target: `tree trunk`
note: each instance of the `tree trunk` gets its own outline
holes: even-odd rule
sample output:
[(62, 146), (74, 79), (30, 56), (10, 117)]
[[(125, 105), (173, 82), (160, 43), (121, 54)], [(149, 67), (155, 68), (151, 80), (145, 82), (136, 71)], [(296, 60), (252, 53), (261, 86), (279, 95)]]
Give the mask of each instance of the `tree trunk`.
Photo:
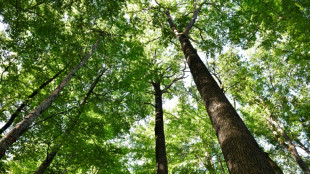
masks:
[(54, 145), (51, 151), (51, 152), (48, 153), (45, 159), (38, 168), (35, 172), (34, 174), (43, 174), (45, 170), (49, 167), (53, 160), (56, 155), (59, 151), (62, 146), (64, 140), (69, 136), (73, 129), (75, 127), (82, 112), (82, 108), (83, 108), (86, 102), (90, 95), (93, 91), (95, 87), (98, 83), (103, 74), (104, 74), (105, 70), (102, 70), (102, 71), (91, 86), (87, 93), (80, 104), (78, 115), (73, 121), (69, 127), (64, 133), (58, 140), (56, 143), (56, 145)]
[(163, 116), (162, 101), (162, 91), (160, 88), (160, 83), (152, 83), (155, 91), (155, 113), (156, 111), (155, 120), (155, 128), (156, 148), (156, 168), (157, 174), (168, 174), (168, 169), (166, 153), (165, 141), (164, 128)]
[(265, 153), (265, 155), (269, 163), (272, 167), (276, 174), (283, 174), (282, 170), (281, 169), (277, 164), (278, 163), (276, 163), (270, 158), (268, 153)]
[(179, 34), (179, 40), (183, 51), (196, 85), (201, 96), (217, 136), (230, 173), (235, 174), (247, 174), (262, 173), (266, 174), (270, 173), (274, 173), (272, 168), (265, 157), (265, 155), (249, 131), (244, 123), (230, 103), (198, 55), (196, 50), (193, 47), (185, 34)]
[(86, 55), (84, 57), (79, 64), (72, 69), (68, 74), (67, 76), (51, 94), (38, 106), (32, 111), (19, 123), (5, 136), (1, 139), (0, 144), (0, 159), (3, 157), (6, 151), (23, 133), (28, 130), (29, 127), (35, 120), (37, 118), (52, 104), (59, 95), (60, 93), (72, 78), (75, 73), (82, 67), (84, 66), (84, 65), (91, 56), (95, 50), (101, 40), (99, 36), (96, 42), (93, 46), (90, 52)]
[(267, 121), (274, 125), (278, 132), (281, 134), (285, 141), (288, 145), (289, 146), (285, 146), (292, 156), (299, 166), (303, 171), (306, 174), (310, 174), (310, 170), (307, 164), (306, 164), (298, 153), (295, 146), (292, 142), (288, 135), (284, 132), (284, 131), (272, 117), (267, 117)]
[(197, 88), (201, 96), (218, 139), (220, 145), (229, 170), (231, 174), (262, 174), (260, 173), (269, 174), (274, 174), (274, 172), (267, 160), (264, 153), (257, 143), (252, 135), (249, 131), (244, 123), (230, 103), (202, 61), (194, 48), (188, 38), (188, 34), (194, 23), (201, 8), (204, 3), (202, 3), (196, 10), (189, 24), (183, 32), (179, 32), (172, 19), (169, 10), (166, 10), (166, 14), (167, 20), (174, 35), (178, 38), (186, 60), (192, 75)]
[(21, 104), (11, 116), (8, 121), (0, 130), (0, 134), (2, 134), (5, 130), (11, 126), (15, 119), (18, 115), (31, 99), (37, 95), (39, 91), (40, 90), (44, 88), (46, 86), (56, 78), (62, 73), (64, 69), (60, 71), (51, 78), (49, 79), (45, 82), (37, 89), (32, 92), (33, 93), (29, 95), (26, 100), (21, 103)]
[(45, 170), (49, 167), (52, 162), (54, 158), (58, 152), (62, 145), (63, 144), (59, 144), (55, 146), (52, 151), (48, 153), (46, 158), (45, 159), (39, 167), (34, 173), (35, 174), (43, 174)]

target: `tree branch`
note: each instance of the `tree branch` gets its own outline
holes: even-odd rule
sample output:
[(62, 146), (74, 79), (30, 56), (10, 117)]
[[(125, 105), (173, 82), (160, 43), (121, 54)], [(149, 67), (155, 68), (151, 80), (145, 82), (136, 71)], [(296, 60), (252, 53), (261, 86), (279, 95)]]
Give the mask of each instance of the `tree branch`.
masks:
[(179, 32), (176, 27), (174, 23), (170, 14), (170, 12), (168, 8), (167, 8), (165, 13), (167, 18), (168, 24), (169, 22), (169, 25), (173, 32), (176, 37), (178, 38), (179, 34)]
[(190, 30), (193, 26), (194, 25), (197, 18), (198, 14), (200, 11), (202, 7), (206, 2), (205, 0), (194, 12), (193, 16), (190, 22), (187, 26), (185, 30), (184, 29), (184, 33), (187, 37), (188, 35), (188, 34)]
[(165, 87), (162, 91), (162, 93), (166, 93), (169, 88), (176, 82), (179, 80), (184, 78), (184, 75), (180, 76), (182, 77), (178, 77), (174, 78), (172, 82), (166, 86)]

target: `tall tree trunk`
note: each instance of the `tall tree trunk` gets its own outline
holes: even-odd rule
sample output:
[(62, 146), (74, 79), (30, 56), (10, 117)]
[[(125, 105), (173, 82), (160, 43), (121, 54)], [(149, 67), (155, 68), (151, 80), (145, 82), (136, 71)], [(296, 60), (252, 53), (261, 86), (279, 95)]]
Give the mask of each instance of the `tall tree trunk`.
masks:
[(292, 156), (296, 162), (303, 171), (306, 174), (310, 174), (310, 170), (308, 166), (301, 157), (298, 153), (296, 148), (295, 146), (288, 135), (285, 132), (279, 125), (272, 117), (267, 117), (267, 121), (271, 123), (275, 127), (277, 132), (279, 132), (284, 139), (288, 146), (285, 146)]
[(71, 70), (68, 74), (67, 76), (51, 94), (40, 104), (33, 110), (19, 123), (5, 136), (1, 139), (0, 144), (0, 159), (3, 157), (6, 151), (23, 133), (28, 130), (29, 127), (35, 120), (37, 118), (52, 104), (59, 95), (60, 93), (72, 78), (75, 73), (82, 67), (84, 66), (84, 65), (91, 56), (95, 50), (99, 43), (101, 39), (101, 35), (92, 47), (91, 51), (86, 55), (84, 57), (79, 64), (72, 69)]
[(162, 106), (162, 91), (160, 88), (160, 84), (159, 82), (157, 83), (152, 83), (153, 86), (155, 91), (155, 113), (156, 111), (155, 120), (155, 128), (156, 148), (156, 168), (157, 174), (168, 174), (168, 169), (166, 153), (165, 139), (164, 130), (163, 111)]
[(166, 11), (167, 19), (171, 29), (177, 38), (178, 38), (195, 83), (198, 90), (201, 96), (216, 134), (229, 170), (233, 174), (262, 174), (260, 173), (269, 174), (273, 174), (274, 172), (267, 160), (264, 153), (257, 143), (252, 135), (249, 131), (244, 123), (230, 103), (206, 67), (193, 47), (187, 36), (190, 29), (194, 24), (201, 6), (194, 12), (192, 20), (186, 28), (185, 31), (180, 33), (177, 29), (171, 18), (169, 10)]
[(33, 93), (29, 95), (26, 100), (23, 101), (16, 110), (11, 116), (8, 121), (0, 130), (0, 134), (2, 134), (6, 129), (10, 127), (15, 119), (19, 114), (22, 110), (32, 98), (36, 96), (41, 89), (42, 89), (55, 79), (62, 73), (64, 69), (60, 71), (51, 78), (46, 81), (38, 88), (32, 92)]
[(69, 127), (64, 133), (57, 141), (49, 153), (47, 153), (47, 155), (45, 159), (34, 173), (35, 174), (43, 174), (44, 172), (50, 165), (62, 146), (64, 140), (69, 136), (73, 129), (78, 123), (79, 118), (82, 112), (84, 106), (87, 100), (93, 91), (95, 87), (98, 83), (103, 74), (104, 74), (105, 70), (102, 70), (102, 71), (91, 86), (87, 93), (84, 97), (81, 103), (80, 102), (80, 107), (78, 112), (78, 116), (75, 118), (74, 119)]

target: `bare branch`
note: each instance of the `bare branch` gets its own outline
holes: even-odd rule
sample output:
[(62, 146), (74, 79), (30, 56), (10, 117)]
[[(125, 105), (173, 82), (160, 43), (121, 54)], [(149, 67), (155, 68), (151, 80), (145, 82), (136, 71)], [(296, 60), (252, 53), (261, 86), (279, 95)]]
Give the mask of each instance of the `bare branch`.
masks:
[(162, 91), (162, 93), (166, 93), (169, 88), (176, 82), (179, 80), (184, 79), (184, 75), (180, 76), (182, 77), (178, 77), (174, 78), (172, 82), (166, 86), (165, 87)]
[(190, 23), (189, 23), (184, 31), (184, 34), (187, 36), (190, 30), (193, 26), (194, 25), (197, 18), (198, 14), (200, 11), (202, 7), (206, 2), (205, 0), (195, 11), (191, 20)]
[(145, 102), (143, 103), (146, 104), (153, 106), (154, 108), (155, 106), (155, 105), (151, 103)]
[(155, 0), (156, 4), (160, 6), (161, 7), (163, 7), (160, 3), (159, 4), (157, 0)]
[(204, 43), (205, 41), (205, 40), (202, 35), (203, 31), (200, 27), (196, 26), (195, 27), (199, 30), (200, 34), (200, 38), (201, 38)]
[(157, 37), (155, 38), (150, 40), (142, 44), (148, 44), (157, 40), (161, 38), (162, 37)]

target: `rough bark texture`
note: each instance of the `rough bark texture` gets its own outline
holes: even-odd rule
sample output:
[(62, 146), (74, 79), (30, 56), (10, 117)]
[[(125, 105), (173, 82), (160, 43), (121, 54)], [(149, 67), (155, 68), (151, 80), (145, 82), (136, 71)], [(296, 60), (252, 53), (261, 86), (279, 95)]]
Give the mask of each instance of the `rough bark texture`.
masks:
[(49, 79), (45, 82), (37, 89), (32, 92), (33, 93), (29, 95), (26, 100), (22, 102), (16, 110), (11, 116), (8, 121), (0, 130), (0, 134), (2, 134), (5, 130), (11, 126), (15, 119), (19, 114), (22, 110), (32, 98), (36, 96), (40, 90), (44, 88), (46, 86), (56, 78), (60, 75), (63, 70), (60, 71), (51, 78)]
[(288, 146), (285, 146), (292, 156), (299, 166), (303, 171), (306, 174), (310, 174), (310, 170), (308, 166), (301, 157), (298, 153), (296, 148), (289, 136), (285, 133), (285, 132), (279, 125), (272, 117), (268, 117), (267, 120), (269, 122), (273, 125), (274, 125), (278, 132), (281, 134)]
[(156, 111), (155, 120), (155, 128), (156, 148), (156, 168), (157, 174), (168, 174), (168, 169), (166, 153), (165, 141), (164, 128), (163, 116), (162, 101), (162, 92), (160, 88), (160, 83), (153, 83), (153, 85), (155, 92), (155, 113)]
[(45, 170), (49, 167), (53, 160), (56, 155), (62, 146), (64, 140), (69, 136), (73, 129), (76, 125), (78, 121), (81, 114), (81, 111), (84, 106), (85, 105), (87, 100), (93, 91), (95, 87), (98, 83), (103, 74), (104, 74), (105, 70), (103, 70), (95, 80), (93, 84), (91, 86), (87, 93), (84, 97), (80, 104), (80, 108), (78, 114), (78, 116), (74, 119), (69, 127), (64, 133), (57, 141), (51, 150), (47, 155), (45, 159), (38, 168), (35, 172), (35, 174), (43, 174)]
[(230, 173), (235, 174), (257, 174), (261, 173), (268, 174), (274, 172), (267, 160), (264, 153), (259, 146), (249, 131), (246, 126), (230, 103), (198, 55), (196, 50), (192, 46), (188, 38), (183, 34), (179, 34), (179, 40), (183, 51), (196, 85), (201, 96), (217, 136)]
[(0, 144), (0, 159), (3, 157), (6, 151), (23, 133), (28, 130), (29, 127), (34, 121), (37, 118), (52, 104), (59, 95), (60, 93), (72, 78), (75, 73), (82, 67), (84, 66), (84, 65), (94, 52), (100, 41), (100, 36), (93, 46), (91, 50), (81, 61), (81, 62), (70, 71), (67, 76), (51, 94), (38, 106), (33, 110), (19, 123), (5, 136), (1, 139)]

